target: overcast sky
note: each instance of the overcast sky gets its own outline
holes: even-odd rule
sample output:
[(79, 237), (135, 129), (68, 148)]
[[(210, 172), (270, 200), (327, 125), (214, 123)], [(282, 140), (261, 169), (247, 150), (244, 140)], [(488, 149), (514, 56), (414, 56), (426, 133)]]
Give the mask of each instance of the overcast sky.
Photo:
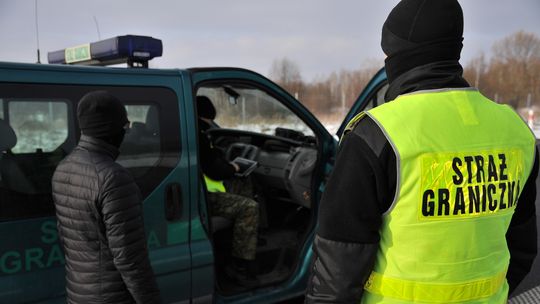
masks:
[[(163, 40), (164, 50), (162, 58), (155, 59), (152, 65), (161, 68), (181, 68), (211, 66), (231, 66), (247, 68), (268, 75), (273, 60), (286, 57), (297, 63), (305, 80), (322, 77), (341, 69), (356, 69), (368, 64), (383, 64), (384, 55), (380, 49), (380, 37), (381, 27), (387, 15), (399, 0), (169, 0), (113, 0), (38, 0), (39, 41), (42, 62), (46, 62), (47, 52), (99, 40), (96, 22), (102, 39), (125, 34), (147, 35)], [(519, 30), (524, 30), (540, 36), (540, 0), (461, 0), (465, 17), (464, 49), (461, 63), (465, 63), (482, 52), (489, 53), (493, 43)], [(0, 0), (0, 61), (36, 62), (35, 0)]]

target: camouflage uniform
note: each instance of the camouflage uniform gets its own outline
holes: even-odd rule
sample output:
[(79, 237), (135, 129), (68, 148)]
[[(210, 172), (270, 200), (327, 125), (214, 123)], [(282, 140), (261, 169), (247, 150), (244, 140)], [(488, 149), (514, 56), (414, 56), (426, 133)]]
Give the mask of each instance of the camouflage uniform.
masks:
[(233, 230), (232, 251), (232, 256), (248, 260), (255, 260), (257, 241), (257, 233), (259, 221), (259, 204), (250, 198), (232, 193), (216, 192), (209, 192), (208, 195), (210, 211), (212, 215), (226, 218), (234, 222)]

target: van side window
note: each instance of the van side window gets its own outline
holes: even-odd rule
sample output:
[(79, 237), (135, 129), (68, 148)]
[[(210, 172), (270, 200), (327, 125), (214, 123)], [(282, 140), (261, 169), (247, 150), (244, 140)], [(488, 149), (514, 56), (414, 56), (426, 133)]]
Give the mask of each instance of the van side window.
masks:
[(51, 152), (58, 148), (67, 138), (68, 131), (67, 112), (67, 103), (59, 101), (29, 101), (9, 100), (8, 105), (9, 112), (8, 115), (10, 123), (18, 139), (16, 146), (10, 150), (16, 154), (24, 153), (43, 152)]
[(300, 131), (309, 136), (315, 136), (310, 127), (304, 122), (293, 112), (273, 96), (261, 89), (246, 85), (233, 87), (225, 84), (225, 86), (214, 86), (202, 87), (197, 91), (197, 95), (205, 96), (211, 99), (218, 111), (215, 121), (220, 127), (246, 131), (259, 132), (265, 134), (274, 135), (277, 126)]
[(148, 197), (163, 181), (179, 161), (181, 152), (181, 145), (180, 126), (178, 100), (176, 94), (172, 91), (164, 88), (146, 87), (136, 88), (126, 87), (110, 88), (108, 90), (122, 101), (126, 108), (130, 124), (120, 148), (120, 152), (117, 162), (131, 172), (141, 192), (143, 198)]
[(144, 199), (156, 188), (178, 163), (181, 149), (178, 101), (175, 93), (168, 89), (152, 87), (130, 87), (29, 84), (0, 84), (0, 221), (7, 221), (30, 218), (54, 216), (55, 212), (51, 192), (51, 179), (57, 165), (76, 146), (80, 133), (77, 124), (76, 110), (78, 101), (88, 92), (96, 90), (107, 90), (120, 99), (126, 107), (131, 124), (120, 150), (120, 154), (117, 161), (132, 173)]
[(145, 182), (148, 178), (156, 178), (154, 177), (149, 177), (153, 168), (158, 164), (162, 153), (161, 148), (159, 108), (154, 104), (149, 103), (147, 104), (127, 104), (125, 105), (130, 123), (130, 127), (126, 133), (124, 140), (120, 148), (120, 154), (117, 160), (123, 167), (129, 170), (137, 181), (141, 189), (146, 189)]
[(51, 179), (57, 164), (66, 154), (60, 146), (66, 141), (68, 134), (68, 104), (64, 101), (33, 99), (18, 99), (4, 98), (2, 102), (2, 117), (0, 146), (1, 150), (0, 161), (0, 220), (54, 215), (54, 208), (51, 196)]

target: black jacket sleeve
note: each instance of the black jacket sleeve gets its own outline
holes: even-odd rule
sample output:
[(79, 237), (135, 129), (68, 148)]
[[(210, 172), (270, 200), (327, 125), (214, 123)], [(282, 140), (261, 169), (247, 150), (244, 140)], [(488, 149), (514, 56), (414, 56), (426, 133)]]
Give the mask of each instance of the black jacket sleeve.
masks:
[(103, 194), (100, 199), (101, 203), (100, 207), (105, 228), (105, 234), (113, 259), (114, 264), (120, 273), (125, 284), (136, 303), (161, 303), (160, 296), (149, 259), (143, 220), (142, 200), (138, 188), (129, 172), (122, 168), (116, 168), (103, 181)]
[(512, 293), (529, 272), (537, 254), (537, 232), (536, 209), (535, 205), (536, 201), (536, 180), (538, 175), (539, 165), (538, 149), (535, 155), (535, 160), (533, 168), (529, 177), (522, 191), (508, 230), (506, 236), (508, 246), (510, 253), (510, 264), (507, 274), (507, 278), (510, 288), (510, 293)]
[(395, 187), (395, 174), (389, 173), (395, 171), (395, 157), (385, 137), (371, 119), (365, 117), (352, 132), (345, 136), (340, 146), (335, 165), (322, 198), (319, 211), (319, 223), (313, 246), (314, 255), (311, 267), (311, 273), (306, 294), (306, 303), (359, 303), (363, 294), (363, 287), (372, 270), (378, 248), (381, 217), (392, 201)]
[(363, 293), (364, 285), (373, 267), (378, 246), (378, 244), (346, 242), (335, 241), (326, 239), (316, 234), (313, 246), (313, 250), (314, 258), (312, 262), (311, 271), (312, 275), (310, 279), (306, 296), (306, 303), (360, 303)]

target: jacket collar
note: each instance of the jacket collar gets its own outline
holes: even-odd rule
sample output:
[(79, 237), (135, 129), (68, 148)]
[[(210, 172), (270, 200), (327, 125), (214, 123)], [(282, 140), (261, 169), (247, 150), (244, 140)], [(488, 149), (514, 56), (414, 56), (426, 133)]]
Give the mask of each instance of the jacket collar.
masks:
[(463, 70), (458, 61), (439, 61), (417, 67), (402, 74), (392, 81), (390, 81), (390, 84), (385, 96), (385, 101), (392, 101), (400, 95), (423, 90), (427, 90), (447, 88), (462, 88), (470, 86), (462, 76)]
[(118, 157), (119, 153), (119, 149), (116, 147), (100, 139), (93, 137), (81, 134), (80, 140), (78, 146), (86, 150), (102, 154), (109, 155), (114, 161)]

